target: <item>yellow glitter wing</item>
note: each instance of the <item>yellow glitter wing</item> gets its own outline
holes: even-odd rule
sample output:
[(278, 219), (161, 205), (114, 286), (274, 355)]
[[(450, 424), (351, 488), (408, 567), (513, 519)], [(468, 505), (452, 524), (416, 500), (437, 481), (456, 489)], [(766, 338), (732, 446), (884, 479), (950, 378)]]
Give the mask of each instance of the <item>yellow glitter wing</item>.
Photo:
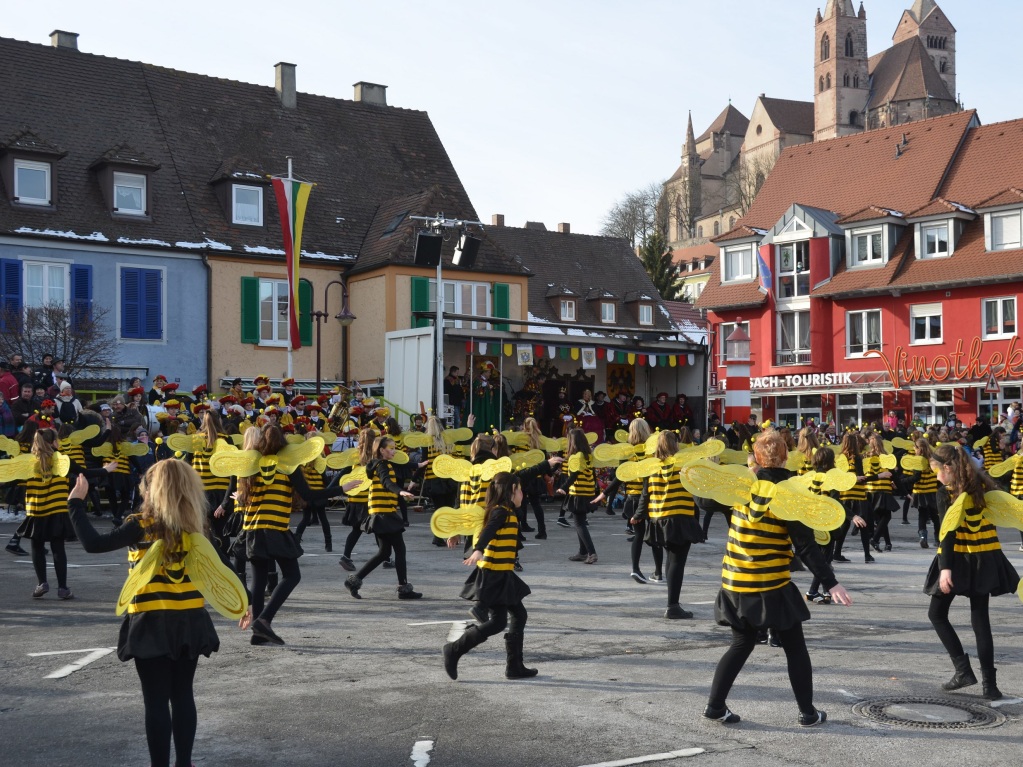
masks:
[(567, 452), (568, 443), (567, 436), (561, 437), (555, 440), (557, 446), (553, 452), (560, 452), (564, 453)]
[(252, 476), (258, 472), (261, 455), (257, 450), (215, 451), (211, 456), (209, 462), (210, 470), (215, 476), (226, 477), (234, 476), (239, 477), (245, 477)]
[(410, 432), (404, 436), (404, 444), (410, 448), (420, 448), (427, 447), (433, 444), (433, 438), (428, 434), (417, 432)]
[(747, 466), (748, 464), (749, 452), (742, 450), (737, 450), (725, 448), (718, 457), (721, 464), (727, 464)]
[(289, 444), (277, 453), (277, 459), (278, 463), (277, 470), (282, 473), (290, 475), (301, 465), (312, 462), (322, 455), (324, 448), (324, 440), (320, 437), (313, 437), (298, 444)]
[(991, 467), (988, 473), (993, 477), (1000, 477), (1013, 471), (1023, 458), (1023, 454), (1017, 454)]
[(597, 434), (593, 432), (585, 432), (585, 436), (588, 443), (591, 446), (595, 444), (599, 438)]
[(471, 428), (466, 427), (455, 429), (448, 429), (443, 432), (442, 437), (446, 444), (450, 445), (472, 439), (474, 435)]
[(791, 471), (797, 471), (802, 468), (806, 461), (806, 457), (804, 453), (797, 451), (790, 451), (786, 461), (786, 468)]
[[(775, 485), (773, 497), (770, 504), (770, 512), (780, 519), (797, 521), (815, 530), (828, 532), (842, 525), (845, 519), (845, 510), (841, 503), (827, 495), (817, 495), (807, 490), (798, 483), (787, 480)], [(759, 494), (755, 485), (753, 492)]]
[(1002, 491), (990, 491), (984, 494), (985, 502), (984, 516), (994, 525), (1000, 527), (1010, 527), (1023, 531), (1023, 502), (1010, 494)]
[(891, 454), (894, 449), (894, 443), (889, 440), (882, 440), (883, 447), (886, 453)]
[(836, 468), (828, 471), (823, 474), (821, 489), (825, 493), (833, 491), (847, 492), (855, 486), (856, 482), (856, 476), (848, 471), (843, 471)]
[(234, 572), (224, 565), (213, 546), (204, 535), (197, 533), (184, 533), (183, 540), (185, 551), (184, 565), (190, 581), (216, 611), (226, 618), (237, 620), (244, 615), (248, 607), (248, 599), (244, 586)]
[(177, 433), (169, 435), (166, 439), (165, 442), (170, 449), (186, 453), (193, 453), (202, 449), (205, 445), (205, 436), (201, 434), (190, 435), (186, 434)]
[(477, 535), (482, 528), (485, 511), (481, 506), (474, 505), (472, 506), (464, 506), (457, 509), (449, 507), (440, 507), (431, 515), (430, 525), (432, 534), (440, 538), (449, 538), (459, 535)]
[(756, 478), (745, 466), (716, 464), (709, 461), (701, 461), (684, 466), (680, 473), (682, 485), (694, 496), (712, 499), (726, 506), (744, 506), (749, 504), (751, 498), (750, 490)]
[(244, 433), (239, 433), (230, 435), (230, 439), (233, 445), (240, 448), (242, 446), (244, 438)]
[(830, 532), (817, 530), (814, 530), (814, 537), (817, 544), (821, 546), (826, 546), (830, 543), (831, 537)]
[(354, 465), (358, 460), (359, 448), (353, 447), (346, 450), (330, 454), (326, 459), (326, 464), (328, 468), (335, 469), (342, 469)]
[(541, 436), (540, 441), (541, 448), (548, 453), (555, 452), (560, 452), (564, 449), (560, 439), (550, 438), (545, 436)]
[(988, 444), (990, 440), (990, 436), (986, 436), (979, 439), (973, 443), (973, 449), (977, 450), (981, 449)]
[(602, 443), (594, 448), (592, 455), (595, 460), (603, 463), (618, 462), (626, 459), (626, 450), (631, 451), (632, 446), (608, 443)]
[(658, 434), (654, 433), (646, 440), (644, 446), (646, 455), (650, 456), (655, 454), (656, 452), (658, 438)]
[(93, 447), (92, 452), (94, 456), (104, 458), (111, 458), (113, 455), (113, 447), (109, 442), (105, 442), (97, 446)]
[(710, 440), (698, 445), (692, 445), (684, 448), (677, 453), (674, 457), (675, 465), (679, 467), (702, 459), (720, 455), (725, 448), (724, 443), (718, 440)]
[(353, 481), (359, 480), (363, 483), (357, 487), (347, 490), (348, 494), (355, 494), (362, 493), (369, 489), (372, 484), (372, 480), (368, 477), (365, 466), (358, 465), (354, 467), (351, 472), (343, 477), (341, 484), (347, 484)]
[(471, 467), (474, 473), (478, 472), (478, 476), (484, 481), (490, 481), (498, 472), (511, 472), (513, 468), (512, 458), (506, 457), (498, 459), (489, 459), (482, 464)]
[(391, 459), (391, 463), (397, 465), (404, 465), (409, 463), (409, 458), (408, 454), (401, 450), (396, 450), (396, 451)]
[(96, 424), (92, 424), (82, 429), (74, 431), (66, 438), (74, 445), (79, 445), (90, 439), (97, 437), (100, 433), (100, 427)]
[(922, 472), (928, 465), (927, 459), (923, 456), (912, 454), (908, 454), (901, 457), (900, 465), (903, 470), (910, 472)]
[(660, 469), (661, 462), (658, 458), (652, 457), (637, 461), (628, 461), (619, 465), (616, 471), (616, 475), (618, 479), (624, 482), (633, 482), (650, 476)]
[(844, 454), (836, 453), (835, 460), (835, 468), (841, 471), (845, 472), (849, 472), (850, 466), (847, 458)]
[(536, 449), (514, 454), (511, 458), (513, 465), (513, 470), (517, 471), (537, 465), (546, 460), (546, 454), (541, 450)]
[(897, 458), (892, 454), (886, 454), (878, 457), (878, 463), (883, 470), (894, 470), (897, 466)]
[[(915, 448), (915, 443), (911, 440), (901, 437), (896, 437), (891, 440), (891, 444), (894, 449), (900, 449), (912, 452)], [(887, 443), (886, 448), (887, 450)]]
[(969, 497), (966, 493), (961, 493), (952, 505), (947, 510), (940, 529), (939, 536), (939, 542), (943, 540), (948, 533), (957, 529), (961, 526), (965, 518), (966, 508), (966, 502)]
[(138, 592), (150, 582), (161, 562), (163, 557), (164, 543), (162, 539), (153, 541), (140, 561), (129, 572), (118, 598), (116, 606), (116, 614), (121, 615), (125, 613), (128, 607)]
[(501, 435), (503, 436), (510, 447), (519, 448), (528, 448), (529, 442), (529, 435), (524, 432), (509, 430), (501, 431)]
[(585, 456), (581, 453), (574, 453), (569, 459), (567, 463), (570, 472), (578, 472), (585, 468)]
[(9, 456), (16, 456), (20, 454), (20, 444), (15, 440), (5, 436), (0, 436), (0, 451)]
[(4, 460), (0, 461), (0, 483), (3, 483), (26, 480), (32, 477), (36, 474), (36, 460), (34, 456), (27, 452), (26, 454), (18, 455), (9, 460)]
[(304, 435), (296, 434), (286, 434), (285, 439), (288, 444), (297, 444), (305, 441)]
[(148, 454), (149, 450), (148, 444), (140, 443), (120, 442), (118, 444), (118, 448), (121, 455), (126, 457), (135, 456), (143, 456)]
[(438, 455), (433, 461), (433, 470), (437, 477), (451, 479), (458, 482), (464, 482), (468, 481), (471, 475), (472, 464), (469, 461), (449, 455)]
[(62, 477), (66, 477), (70, 471), (71, 465), (71, 461), (69, 457), (59, 452), (55, 452), (52, 457), (51, 470), (52, 475)]
[(623, 429), (617, 429), (614, 434), (614, 438), (616, 442), (621, 443), (627, 443), (629, 436), (628, 431)]
[(327, 468), (327, 461), (325, 457), (321, 456), (312, 462), (312, 466), (317, 473), (322, 474)]

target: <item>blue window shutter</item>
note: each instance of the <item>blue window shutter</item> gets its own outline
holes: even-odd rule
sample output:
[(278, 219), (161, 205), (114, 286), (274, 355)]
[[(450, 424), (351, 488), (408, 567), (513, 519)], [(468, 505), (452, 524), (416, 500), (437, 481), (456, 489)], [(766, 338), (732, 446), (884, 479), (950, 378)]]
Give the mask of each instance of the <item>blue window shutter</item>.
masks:
[(11, 325), (20, 325), (22, 305), (22, 274), (21, 261), (14, 259), (0, 259), (0, 330), (14, 329)]
[(72, 332), (86, 330), (91, 318), (92, 284), (92, 265), (75, 264), (71, 266), (72, 299), (71, 304), (71, 326)]
[(162, 272), (158, 270), (142, 270), (141, 286), (142, 310), (140, 311), (141, 337), (150, 340), (162, 340)]
[(122, 276), (121, 295), (121, 338), (140, 338), (141, 292), (141, 269), (124, 268), (120, 271)]

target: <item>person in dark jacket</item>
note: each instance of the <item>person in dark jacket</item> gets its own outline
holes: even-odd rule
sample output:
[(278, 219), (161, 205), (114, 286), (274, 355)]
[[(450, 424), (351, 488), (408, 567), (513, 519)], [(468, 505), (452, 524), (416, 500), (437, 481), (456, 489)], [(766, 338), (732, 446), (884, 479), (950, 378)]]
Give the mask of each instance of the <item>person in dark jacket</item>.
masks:
[(0, 435), (10, 438), (13, 438), (17, 432), (17, 428), (15, 416), (6, 400), (4, 393), (0, 391)]

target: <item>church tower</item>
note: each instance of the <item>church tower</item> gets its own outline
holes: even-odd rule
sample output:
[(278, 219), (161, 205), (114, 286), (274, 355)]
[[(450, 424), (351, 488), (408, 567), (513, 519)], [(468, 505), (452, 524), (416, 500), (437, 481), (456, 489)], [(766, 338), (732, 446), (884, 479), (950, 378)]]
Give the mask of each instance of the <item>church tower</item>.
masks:
[(956, 66), (955, 29), (935, 0), (915, 0), (911, 8), (904, 11), (893, 36), (893, 45), (915, 37), (919, 37), (946, 86), (953, 100), (959, 100), (956, 88)]
[(869, 90), (866, 20), (866, 14), (861, 1), (858, 12), (853, 9), (852, 0), (828, 0), (823, 15), (818, 9), (815, 25), (814, 54), (814, 141), (862, 132), (864, 124), (864, 116)]

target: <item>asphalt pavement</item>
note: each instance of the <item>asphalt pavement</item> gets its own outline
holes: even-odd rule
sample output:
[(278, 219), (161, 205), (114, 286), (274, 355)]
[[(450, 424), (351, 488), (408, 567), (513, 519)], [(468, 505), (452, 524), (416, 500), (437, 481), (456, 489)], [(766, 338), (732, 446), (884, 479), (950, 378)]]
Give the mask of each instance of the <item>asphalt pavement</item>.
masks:
[[(504, 642), (497, 636), (461, 659), (458, 682), (445, 677), (440, 649), (470, 618), (459, 591), (467, 573), (458, 551), (433, 547), (426, 514), (414, 514), (407, 540), (410, 581), (425, 595), (419, 601), (398, 601), (394, 570), (378, 569), (366, 579), (359, 602), (348, 596), (337, 559), (347, 531), (332, 511), (334, 553), (325, 553), (319, 528), (306, 531), (301, 583), (273, 622), (286, 646), (250, 646), (249, 635), (215, 614), (222, 650), (200, 663), (195, 683), (199, 720), (193, 763), (218, 766), (505, 767), (641, 764), (747, 767), (852, 764), (862, 767), (928, 763), (971, 765), (1019, 764), (1023, 730), (1023, 605), (1012, 595), (991, 600), (991, 615), (1002, 700), (988, 705), (977, 686), (951, 694), (940, 689), (953, 670), (926, 618), (928, 600), (920, 588), (934, 551), (919, 549), (914, 525), (892, 524), (895, 548), (869, 565), (847, 544), (852, 563), (837, 565), (838, 577), (856, 601), (852, 607), (811, 605), (812, 619), (804, 626), (814, 667), (815, 703), (830, 716), (824, 727), (800, 729), (781, 648), (759, 646), (738, 678), (728, 704), (744, 721), (729, 727), (701, 718), (713, 672), (730, 634), (712, 621), (725, 534), (723, 517), (713, 519), (710, 542), (693, 547), (686, 570), (681, 604), (696, 614), (693, 620), (665, 621), (666, 586), (632, 582), (623, 522), (600, 512), (590, 517), (599, 561), (592, 565), (566, 561), (576, 550), (575, 531), (555, 526), (555, 507), (548, 507), (549, 539), (539, 542), (528, 534), (522, 577), (531, 587), (524, 659), (541, 672), (534, 680), (504, 679)], [(0, 733), (0, 766), (66, 765), (141, 766), (148, 765), (140, 690), (133, 664), (119, 662), (112, 651), (120, 624), (113, 607), (126, 573), (124, 552), (90, 556), (69, 543), (71, 601), (58, 601), (51, 565), (51, 593), (39, 601), (30, 598), (35, 581), (29, 558), (0, 553)], [(949, 728), (943, 702), (984, 704), (997, 715), (995, 726)], [(860, 714), (868, 701), (923, 700), (903, 705), (923, 713), (913, 725), (883, 723)], [(952, 619), (970, 655), (975, 653), (967, 603), (960, 598), (952, 607)], [(1009, 559), (1023, 572), (1018, 532), (999, 531)], [(373, 554), (372, 540), (364, 537), (354, 552), (357, 565)], [(0, 522), (0, 542), (5, 543), (17, 525)], [(811, 575), (797, 572), (795, 582), (805, 591)], [(648, 548), (641, 563), (648, 576), (653, 570)]]

